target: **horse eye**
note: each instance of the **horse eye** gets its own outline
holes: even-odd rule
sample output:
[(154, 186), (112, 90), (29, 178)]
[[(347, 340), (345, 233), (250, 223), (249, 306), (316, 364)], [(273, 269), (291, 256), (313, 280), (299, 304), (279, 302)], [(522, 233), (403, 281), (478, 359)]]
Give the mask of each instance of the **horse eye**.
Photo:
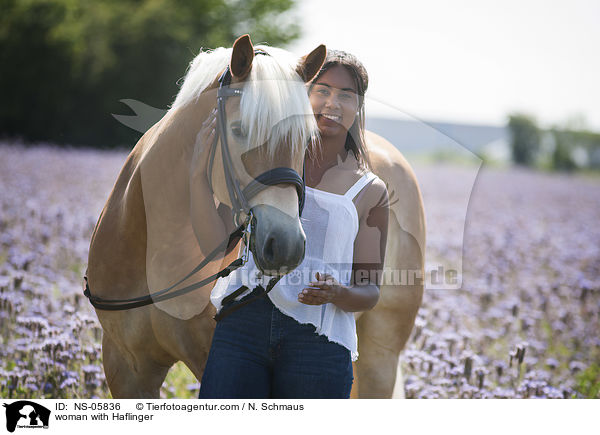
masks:
[(247, 134), (243, 128), (242, 129), (241, 123), (236, 122), (231, 124), (231, 130), (234, 136), (239, 137), (237, 138), (242, 138), (246, 137)]

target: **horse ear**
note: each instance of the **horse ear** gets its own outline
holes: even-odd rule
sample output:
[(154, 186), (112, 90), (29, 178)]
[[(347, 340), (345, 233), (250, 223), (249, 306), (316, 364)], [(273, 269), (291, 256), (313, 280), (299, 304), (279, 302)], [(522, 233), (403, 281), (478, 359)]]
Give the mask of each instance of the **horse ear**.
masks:
[(248, 34), (245, 34), (236, 40), (233, 45), (233, 51), (230, 63), (230, 68), (232, 75), (238, 79), (243, 79), (247, 76), (251, 69), (254, 56), (254, 49), (252, 43)]
[(326, 56), (326, 49), (325, 45), (321, 44), (315, 49), (310, 53), (302, 58), (296, 70), (301, 77), (305, 83), (313, 79), (317, 74), (321, 68), (325, 60)]

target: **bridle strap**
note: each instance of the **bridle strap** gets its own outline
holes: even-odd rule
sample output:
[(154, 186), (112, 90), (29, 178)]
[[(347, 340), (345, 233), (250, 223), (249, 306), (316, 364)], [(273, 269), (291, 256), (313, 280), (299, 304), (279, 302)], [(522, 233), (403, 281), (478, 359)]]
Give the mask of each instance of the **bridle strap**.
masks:
[(299, 200), (299, 210), (301, 215), (304, 204), (304, 194), (305, 184), (304, 179), (299, 176), (293, 169), (285, 167), (278, 167), (265, 172), (260, 175), (250, 182), (243, 190), (242, 195), (250, 198), (253, 197), (266, 188), (273, 185), (280, 184), (292, 184), (296, 188)]
[(271, 278), (266, 289), (260, 284), (255, 287), (253, 291), (238, 301), (233, 299), (249, 289), (243, 285), (227, 297), (222, 300), (222, 307), (217, 314), (213, 317), (216, 322), (220, 321), (226, 316), (255, 300), (266, 296), (281, 278), (281, 276)]
[(205, 257), (191, 272), (174, 284), (162, 290), (143, 296), (127, 299), (107, 299), (92, 295), (89, 288), (87, 276), (84, 276), (85, 284), (84, 294), (93, 306), (98, 309), (111, 311), (124, 310), (140, 307), (188, 293), (209, 283), (210, 282), (219, 278), (228, 276), (230, 273), (243, 265), (243, 259), (239, 258), (235, 260), (222, 270), (194, 284), (185, 287), (176, 291), (170, 292), (172, 290), (183, 282), (206, 266), (209, 262), (213, 260), (219, 252), (225, 249), (224, 256), (228, 254), (237, 244), (244, 233), (250, 219), (250, 215), (246, 221), (230, 234), (227, 240), (225, 240)]

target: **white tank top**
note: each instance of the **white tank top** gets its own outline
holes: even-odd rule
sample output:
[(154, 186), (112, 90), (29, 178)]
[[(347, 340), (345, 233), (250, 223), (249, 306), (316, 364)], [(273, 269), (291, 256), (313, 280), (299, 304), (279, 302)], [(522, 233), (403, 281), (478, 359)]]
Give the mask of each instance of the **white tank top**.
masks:
[[(304, 209), (300, 220), (306, 235), (305, 258), (295, 270), (282, 277), (268, 294), (272, 302), (280, 311), (301, 323), (314, 325), (318, 334), (324, 335), (331, 341), (342, 345), (351, 351), (352, 362), (358, 358), (358, 349), (355, 318), (353, 312), (346, 312), (330, 302), (319, 306), (302, 304), (298, 300), (298, 295), (310, 282), (316, 280), (315, 272), (328, 273), (343, 285), (349, 285), (352, 271), (354, 243), (359, 227), (359, 218), (353, 199), (365, 186), (378, 177), (371, 172), (367, 172), (343, 195), (332, 193), (312, 188), (307, 186)], [(242, 285), (246, 285), (249, 289), (235, 299), (243, 299), (258, 283), (266, 288), (270, 276), (257, 278), (258, 269), (250, 252), (248, 263), (232, 272), (228, 277), (218, 279), (211, 293), (211, 301), (217, 310), (221, 309), (222, 299), (236, 290)]]

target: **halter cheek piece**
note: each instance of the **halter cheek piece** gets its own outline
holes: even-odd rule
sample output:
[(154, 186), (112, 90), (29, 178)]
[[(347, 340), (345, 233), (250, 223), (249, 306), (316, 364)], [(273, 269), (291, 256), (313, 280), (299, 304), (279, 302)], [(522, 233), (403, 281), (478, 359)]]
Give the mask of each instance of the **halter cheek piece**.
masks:
[[(209, 184), (212, 192), (212, 171), (217, 143), (220, 134), (224, 174), (232, 206), (234, 224), (238, 227), (197, 266), (188, 274), (170, 287), (141, 297), (126, 299), (107, 299), (92, 295), (88, 283), (87, 276), (84, 276), (85, 284), (84, 294), (96, 309), (114, 311), (131, 309), (170, 299), (193, 291), (221, 277), (227, 276), (246, 262), (253, 238), (252, 230), (257, 225), (248, 201), (268, 186), (285, 183), (293, 184), (296, 188), (299, 200), (299, 213), (301, 217), (305, 199), (304, 166), (302, 178), (291, 168), (280, 167), (269, 170), (261, 174), (253, 180), (242, 190), (235, 173), (227, 141), (227, 127), (225, 107), (226, 99), (233, 96), (242, 96), (242, 89), (230, 88), (231, 74), (228, 66), (219, 79), (219, 88), (217, 94), (218, 123), (214, 141), (212, 145), (209, 158), (208, 175)], [(216, 257), (218, 253), (224, 250), (226, 256), (236, 245), (241, 237), (246, 247), (241, 257), (235, 260), (222, 270), (198, 282), (177, 290), (171, 291), (200, 270)], [(238, 301), (233, 300), (247, 290), (247, 286), (242, 286), (223, 300), (223, 307), (215, 317), (216, 321), (258, 298), (263, 297), (271, 290), (281, 277), (272, 277), (265, 290), (260, 284), (248, 295)], [(256, 49), (254, 54), (269, 55), (264, 50)], [(238, 222), (242, 213), (247, 215), (243, 223)]]

